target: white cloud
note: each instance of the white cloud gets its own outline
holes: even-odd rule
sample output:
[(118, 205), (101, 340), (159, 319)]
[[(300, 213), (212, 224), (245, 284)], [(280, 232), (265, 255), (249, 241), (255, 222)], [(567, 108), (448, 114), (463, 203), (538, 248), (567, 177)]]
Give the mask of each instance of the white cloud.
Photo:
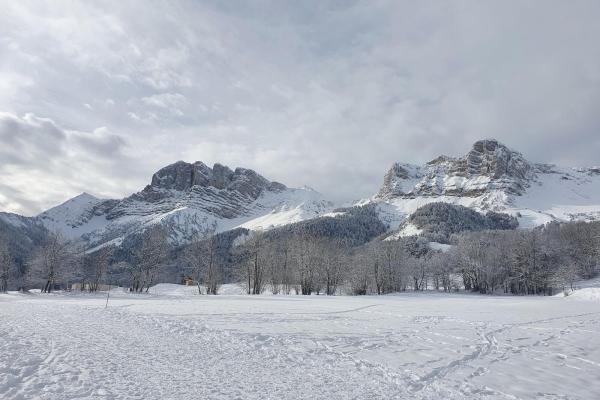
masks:
[(184, 115), (182, 108), (185, 108), (188, 104), (187, 98), (179, 93), (162, 93), (150, 96), (144, 97), (140, 100), (145, 105), (162, 109), (166, 112), (172, 116), (180, 117)]

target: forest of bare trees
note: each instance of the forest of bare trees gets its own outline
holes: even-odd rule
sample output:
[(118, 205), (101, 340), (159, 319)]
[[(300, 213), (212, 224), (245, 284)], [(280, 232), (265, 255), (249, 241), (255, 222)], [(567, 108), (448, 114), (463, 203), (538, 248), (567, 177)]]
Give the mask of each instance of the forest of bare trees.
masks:
[(466, 290), (483, 294), (500, 293), (523, 295), (528, 294), (552, 294), (559, 290), (572, 287), (576, 280), (592, 278), (599, 273), (600, 249), (600, 223), (573, 222), (563, 224), (553, 223), (531, 230), (486, 230), (452, 235), (449, 240), (450, 244), (445, 246), (430, 242), (426, 237), (409, 237), (396, 240), (383, 240), (377, 239), (360, 246), (350, 246), (343, 241), (298, 233), (283, 240), (271, 235), (253, 233), (245, 243), (239, 270), (249, 294), (260, 294), (268, 287), (273, 293), (326, 294), (346, 293), (358, 295), (430, 290), (451, 291)]
[[(199, 294), (218, 294), (220, 284), (238, 282), (250, 296), (267, 292), (275, 294), (324, 295), (346, 294), (359, 295), (431, 290), (450, 292), (462, 290), (485, 294), (500, 293), (520, 295), (550, 295), (573, 286), (578, 280), (594, 278), (599, 273), (600, 247), (600, 222), (549, 223), (533, 230), (481, 230), (441, 235), (439, 230), (429, 235), (407, 237), (389, 240), (383, 235), (364, 241), (355, 241), (356, 235), (332, 235), (330, 227), (323, 229), (314, 224), (263, 232), (240, 231), (232, 235), (215, 235), (215, 226), (199, 232), (191, 243), (180, 248), (170, 246), (165, 230), (158, 226), (149, 228), (141, 233), (128, 251), (112, 245), (90, 250), (51, 231), (21, 266), (9, 236), (0, 233), (0, 292), (17, 287), (40, 288), (43, 293), (73, 287), (92, 292), (113, 281), (136, 293), (145, 292), (153, 285), (160, 282), (179, 282), (186, 276), (197, 285)], [(432, 238), (441, 238), (446, 244), (435, 242)]]

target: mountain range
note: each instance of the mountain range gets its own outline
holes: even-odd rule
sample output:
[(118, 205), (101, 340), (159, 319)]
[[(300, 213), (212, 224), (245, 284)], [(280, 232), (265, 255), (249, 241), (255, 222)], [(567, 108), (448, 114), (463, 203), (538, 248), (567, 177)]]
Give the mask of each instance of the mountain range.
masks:
[[(0, 213), (0, 221), (27, 237), (30, 231), (39, 236), (39, 227), (59, 232), (68, 238), (81, 239), (91, 247), (122, 243), (124, 239), (158, 223), (167, 227), (171, 243), (182, 244), (190, 241), (196, 233), (210, 227), (219, 233), (239, 228), (265, 230), (315, 218), (335, 217), (346, 212), (311, 188), (290, 188), (280, 183), (270, 181), (253, 170), (242, 168), (233, 169), (217, 163), (211, 168), (199, 161), (192, 163), (179, 161), (154, 172), (150, 184), (140, 191), (122, 199), (100, 199), (84, 193), (31, 218), (9, 213)], [(384, 177), (381, 189), (371, 197), (354, 203), (353, 207), (374, 206), (379, 219), (386, 225), (390, 235), (402, 236), (420, 234), (419, 228), (409, 223), (409, 217), (419, 208), (432, 202), (442, 202), (467, 207), (481, 213), (492, 211), (514, 215), (522, 228), (534, 227), (551, 221), (600, 220), (600, 167), (582, 168), (569, 168), (530, 162), (520, 153), (493, 139), (476, 141), (469, 152), (461, 157), (440, 156), (423, 165), (394, 163)]]

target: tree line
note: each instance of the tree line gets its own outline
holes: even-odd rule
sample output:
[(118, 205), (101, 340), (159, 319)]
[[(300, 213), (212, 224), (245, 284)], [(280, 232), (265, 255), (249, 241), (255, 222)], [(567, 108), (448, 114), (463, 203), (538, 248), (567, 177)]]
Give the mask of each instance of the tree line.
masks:
[(495, 230), (469, 231), (450, 235), (447, 247), (431, 241), (425, 236), (413, 236), (390, 241), (380, 237), (356, 247), (346, 239), (316, 236), (301, 232), (281, 237), (269, 233), (265, 234), (253, 233), (236, 250), (240, 256), (238, 281), (243, 282), (248, 294), (258, 294), (268, 290), (273, 293), (328, 294), (344, 293), (358, 295), (430, 290), (451, 291), (465, 290), (483, 294), (502, 293), (520, 295), (532, 294), (549, 295), (573, 286), (577, 280), (593, 278), (599, 274), (600, 254), (600, 222), (571, 222), (567, 223), (552, 223), (530, 230)]
[[(559, 290), (572, 287), (577, 280), (593, 278), (599, 271), (600, 249), (600, 222), (551, 223), (531, 230), (490, 230), (466, 231), (441, 235), (448, 245), (441, 245), (426, 235), (387, 240), (385, 235), (371, 236), (382, 231), (379, 227), (366, 229), (364, 234), (350, 233), (351, 229), (342, 229), (346, 234), (334, 235), (335, 227), (329, 222), (321, 226), (311, 222), (264, 232), (239, 231), (216, 235), (214, 225), (199, 231), (191, 243), (178, 249), (170, 246), (166, 230), (158, 225), (147, 229), (135, 238), (135, 244), (126, 248), (110, 245), (94, 249), (85, 248), (81, 243), (69, 240), (51, 231), (42, 242), (32, 250), (23, 267), (18, 265), (9, 236), (0, 231), (0, 291), (6, 291), (11, 287), (37, 287), (46, 292), (75, 285), (82, 290), (94, 292), (111, 283), (127, 286), (131, 292), (147, 292), (151, 286), (159, 282), (180, 282), (183, 276), (195, 284), (201, 294), (217, 294), (222, 283), (238, 282), (248, 294), (260, 294), (267, 291), (276, 294), (348, 294), (359, 295), (428, 290), (451, 291), (465, 290), (484, 294), (503, 293), (519, 295), (532, 294), (552, 294)], [(356, 223), (343, 220), (344, 227)], [(493, 217), (505, 224), (507, 219)]]

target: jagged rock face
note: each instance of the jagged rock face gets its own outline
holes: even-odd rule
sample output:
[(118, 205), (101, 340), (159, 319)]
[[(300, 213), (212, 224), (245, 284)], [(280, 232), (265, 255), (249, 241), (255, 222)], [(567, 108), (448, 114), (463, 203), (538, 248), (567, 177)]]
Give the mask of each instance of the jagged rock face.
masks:
[(230, 177), (229, 181), (226, 182), (224, 189), (237, 191), (245, 195), (248, 195), (253, 198), (257, 198), (263, 190), (265, 190), (270, 186), (270, 182), (252, 170), (240, 168), (237, 168)]
[[(265, 190), (284, 190), (286, 186), (275, 182), (271, 183), (263, 177), (252, 170), (243, 168), (237, 168), (233, 172), (229, 167), (216, 163), (212, 169), (203, 163), (198, 161), (192, 164), (180, 161), (161, 169), (153, 175), (150, 187), (153, 188), (168, 189), (180, 191), (186, 191), (195, 186), (206, 187), (212, 187), (223, 190), (236, 191), (255, 199)], [(149, 195), (153, 192), (148, 189)], [(161, 199), (159, 195), (157, 199)]]
[(378, 197), (385, 198), (391, 198), (391, 197), (407, 195), (412, 189), (412, 181), (419, 177), (419, 167), (413, 166), (406, 164), (394, 163), (384, 177), (384, 183), (378, 194)]
[(396, 197), (437, 196), (443, 195), (454, 196), (479, 196), (491, 190), (502, 190), (512, 194), (520, 194), (527, 188), (535, 174), (535, 166), (527, 161), (521, 154), (508, 148), (496, 140), (479, 140), (473, 144), (472, 148), (464, 157), (456, 158), (441, 156), (420, 167), (407, 164), (394, 164), (384, 177), (384, 184), (377, 197), (385, 199)]
[(151, 186), (159, 188), (179, 190), (180, 191), (186, 190), (196, 185), (204, 186), (208, 184), (212, 171), (203, 163), (198, 161), (192, 164), (181, 161), (175, 163), (161, 169), (152, 176)]
[(151, 183), (141, 191), (121, 201), (107, 213), (107, 219), (114, 219), (127, 215), (147, 215), (159, 212), (168, 212), (176, 208), (189, 207), (207, 212), (223, 218), (233, 218), (248, 212), (248, 206), (266, 192), (280, 192), (287, 189), (285, 185), (275, 182), (271, 182), (252, 170), (243, 168), (237, 168), (233, 170), (226, 166), (216, 163), (212, 169), (198, 161), (192, 164), (180, 161), (161, 169), (153, 175)]
[(495, 140), (482, 140), (474, 143), (472, 150), (465, 157), (455, 164), (457, 168), (454, 172), (458, 175), (464, 174), (469, 177), (474, 176), (487, 176), (493, 179), (499, 179), (503, 177), (522, 179), (527, 179), (530, 174), (532, 167), (524, 158), (520, 153), (511, 150)]

